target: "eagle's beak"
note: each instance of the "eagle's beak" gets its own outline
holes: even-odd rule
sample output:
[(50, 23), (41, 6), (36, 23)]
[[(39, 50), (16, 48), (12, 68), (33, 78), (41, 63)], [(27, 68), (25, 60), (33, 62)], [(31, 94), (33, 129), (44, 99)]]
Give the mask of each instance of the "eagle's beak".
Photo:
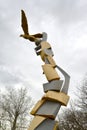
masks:
[(23, 37), (23, 34), (21, 34), (20, 37)]

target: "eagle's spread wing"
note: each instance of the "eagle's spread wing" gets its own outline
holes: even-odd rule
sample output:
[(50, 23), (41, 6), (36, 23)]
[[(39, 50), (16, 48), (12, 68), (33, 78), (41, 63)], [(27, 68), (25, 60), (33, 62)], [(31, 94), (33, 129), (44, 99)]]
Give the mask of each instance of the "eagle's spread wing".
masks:
[(28, 29), (28, 25), (26, 16), (24, 11), (22, 9), (21, 11), (21, 25), (24, 32), (24, 34), (29, 34)]
[(36, 38), (42, 38), (43, 35), (40, 33), (36, 33), (38, 34), (31, 35), (34, 36)]

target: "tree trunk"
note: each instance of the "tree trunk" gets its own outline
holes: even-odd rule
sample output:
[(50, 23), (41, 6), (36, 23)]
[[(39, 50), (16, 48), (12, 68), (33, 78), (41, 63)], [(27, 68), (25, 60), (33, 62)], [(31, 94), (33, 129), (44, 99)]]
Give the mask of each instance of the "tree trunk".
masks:
[(18, 114), (17, 113), (13, 122), (13, 126), (12, 126), (11, 130), (16, 130), (16, 126)]

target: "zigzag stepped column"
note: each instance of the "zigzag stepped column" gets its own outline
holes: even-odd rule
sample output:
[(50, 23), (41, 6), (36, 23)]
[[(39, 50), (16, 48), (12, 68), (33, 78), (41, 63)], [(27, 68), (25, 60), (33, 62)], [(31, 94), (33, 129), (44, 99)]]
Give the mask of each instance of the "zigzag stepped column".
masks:
[[(54, 55), (50, 44), (46, 41), (47, 37), (47, 34), (45, 33), (43, 33), (43, 37), (42, 40), (37, 40), (35, 43), (36, 47), (35, 50), (36, 54), (41, 56), (41, 58), (44, 63), (42, 66), (43, 73), (47, 80), (47, 83), (43, 83), (43, 87), (44, 93), (43, 97), (38, 101), (30, 113), (35, 116), (34, 117), (28, 129), (29, 130), (58, 130), (58, 123), (55, 119), (61, 107), (61, 105), (66, 106), (69, 100), (69, 96), (67, 94), (68, 89), (69, 85), (70, 76), (60, 67), (57, 65), (53, 58)], [(57, 68), (63, 75), (65, 80), (64, 81), (62, 80), (61, 79), (57, 71)]]

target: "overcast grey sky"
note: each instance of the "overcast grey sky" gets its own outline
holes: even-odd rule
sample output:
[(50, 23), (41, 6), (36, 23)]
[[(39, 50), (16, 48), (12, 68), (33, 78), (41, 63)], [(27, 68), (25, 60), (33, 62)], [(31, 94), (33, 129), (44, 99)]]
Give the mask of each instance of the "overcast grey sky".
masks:
[(54, 58), (57, 64), (63, 68), (71, 76), (71, 80), (69, 94), (72, 95), (72, 91), (75, 90), (76, 85), (77, 85), (87, 71), (87, 1), (85, 0), (31, 0), (2, 0), (4, 1), (0, 1), (0, 86), (1, 88), (5, 86), (15, 87), (13, 86), (19, 87), (23, 85), (27, 87), (29, 86), (32, 96), (33, 97), (39, 99), (43, 94), (43, 89), (42, 84), (47, 82), (47, 81), (44, 75), (42, 75), (42, 70), (41, 66), (43, 63), (40, 58), (36, 56), (34, 49), (35, 45), (26, 40), (19, 37), (19, 35), (23, 32), (21, 28), (21, 9), (25, 10), (28, 20), (29, 25), (30, 33), (45, 32), (47, 32), (48, 36), (48, 41), (51, 45), (54, 53)]

